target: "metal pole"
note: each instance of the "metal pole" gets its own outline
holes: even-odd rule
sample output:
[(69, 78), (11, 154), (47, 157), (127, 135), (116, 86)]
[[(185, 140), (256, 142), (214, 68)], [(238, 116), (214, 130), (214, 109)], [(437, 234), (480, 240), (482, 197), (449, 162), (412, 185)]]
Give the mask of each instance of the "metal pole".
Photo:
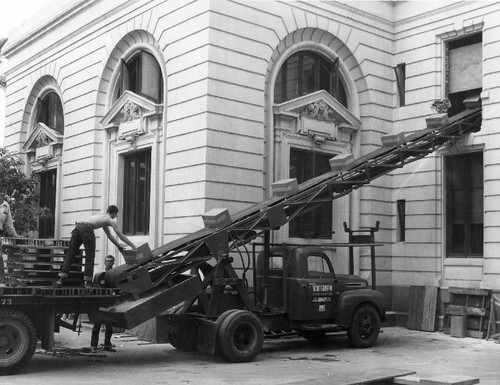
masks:
[(268, 298), (269, 276), (269, 268), (270, 246), (270, 231), (265, 229), (264, 234), (264, 270), (263, 268), (264, 277), (262, 286), (263, 290), (263, 307), (266, 308), (268, 307)]

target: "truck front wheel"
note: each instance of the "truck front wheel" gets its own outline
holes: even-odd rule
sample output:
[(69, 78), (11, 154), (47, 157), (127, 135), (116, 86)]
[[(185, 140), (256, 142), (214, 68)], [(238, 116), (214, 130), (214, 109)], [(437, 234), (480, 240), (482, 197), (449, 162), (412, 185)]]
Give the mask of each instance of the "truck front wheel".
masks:
[(35, 326), (31, 320), (27, 315), (20, 311), (12, 309), (0, 309), (0, 375), (5, 375), (14, 373), (27, 364), (35, 352), (37, 340), (37, 335)]
[(263, 332), (261, 324), (257, 316), (248, 311), (239, 310), (228, 314), (222, 321), (218, 333), (218, 345), (222, 354), (228, 361), (237, 362), (247, 362), (251, 361), (257, 356), (261, 349), (263, 344)]
[(380, 319), (376, 310), (371, 305), (362, 305), (356, 309), (352, 321), (347, 333), (349, 341), (352, 346), (358, 348), (367, 348), (372, 346), (377, 341), (380, 330)]

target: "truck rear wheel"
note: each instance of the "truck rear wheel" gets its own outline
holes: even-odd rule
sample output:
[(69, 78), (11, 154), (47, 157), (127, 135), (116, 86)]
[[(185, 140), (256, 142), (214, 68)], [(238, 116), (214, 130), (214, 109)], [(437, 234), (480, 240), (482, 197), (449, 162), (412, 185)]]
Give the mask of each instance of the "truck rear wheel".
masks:
[(354, 347), (359, 348), (367, 348), (372, 346), (377, 341), (380, 330), (380, 320), (377, 312), (371, 305), (362, 305), (356, 309), (353, 317), (352, 322), (347, 332), (350, 344)]
[(15, 373), (28, 363), (35, 352), (37, 340), (37, 335), (35, 326), (31, 320), (27, 315), (20, 311), (12, 309), (0, 309), (0, 375), (5, 375)]
[(249, 311), (240, 310), (227, 314), (222, 321), (218, 330), (218, 345), (223, 357), (232, 362), (248, 362), (253, 360), (261, 350), (264, 340), (262, 327), (258, 317)]

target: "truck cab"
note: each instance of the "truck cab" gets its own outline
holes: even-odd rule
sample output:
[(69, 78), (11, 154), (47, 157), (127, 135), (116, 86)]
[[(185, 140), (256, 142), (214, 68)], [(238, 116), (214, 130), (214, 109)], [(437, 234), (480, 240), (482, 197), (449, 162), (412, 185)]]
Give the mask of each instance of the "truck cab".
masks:
[(332, 263), (322, 249), (314, 247), (301, 247), (289, 245), (270, 248), (269, 253), (261, 252), (257, 258), (256, 281), (256, 294), (260, 302), (258, 306), (282, 314), (291, 329), (299, 329), (306, 338), (311, 336), (322, 337), (326, 332), (347, 331), (351, 344), (357, 347), (369, 347), (377, 340), (380, 328), (380, 321), (386, 320), (382, 294), (369, 288), (366, 280), (358, 276), (335, 273)]

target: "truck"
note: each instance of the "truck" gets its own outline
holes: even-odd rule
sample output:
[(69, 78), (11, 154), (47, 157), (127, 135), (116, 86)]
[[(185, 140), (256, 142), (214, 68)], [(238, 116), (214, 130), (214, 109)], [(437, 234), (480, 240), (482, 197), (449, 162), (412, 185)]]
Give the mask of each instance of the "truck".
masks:
[[(206, 227), (150, 251), (147, 244), (142, 245), (134, 259), (105, 273), (105, 281), (115, 289), (41, 286), (22, 287), (3, 283), (0, 288), (0, 375), (11, 374), (20, 370), (33, 356), (39, 338), (47, 351), (54, 347), (54, 331), (61, 327), (77, 330), (77, 325), (62, 320), (61, 313), (87, 314), (90, 320), (130, 329), (152, 319), (156, 320), (156, 341), (169, 343), (177, 349), (217, 354), (232, 362), (249, 362), (259, 354), (265, 339), (297, 334), (309, 340), (320, 341), (329, 332), (346, 332), (351, 345), (357, 348), (366, 348), (376, 343), (385, 314), (383, 296), (375, 287), (375, 264), (372, 252), (372, 288), (364, 278), (354, 276), (351, 252), (349, 263), (349, 274), (337, 274), (331, 261), (320, 246), (271, 243), (272, 233), (301, 214), (320, 206), (323, 202), (344, 196), (379, 177), (424, 157), (443, 147), (452, 145), (468, 134), (479, 130), (481, 125), (481, 108), (475, 108), (463, 112), (438, 125), (412, 133), (383, 136), (381, 148), (355, 160), (351, 155), (333, 157), (330, 162), (331, 171), (298, 185), (296, 180), (284, 180), (273, 183), (273, 196), (233, 215), (222, 209), (214, 209), (202, 216)], [(373, 234), (378, 228), (378, 224), (367, 241), (342, 245), (351, 247), (364, 246), (375, 249)], [(235, 269), (234, 259), (240, 257), (242, 268)], [(253, 275), (252, 286), (247, 282), (249, 270)]]

